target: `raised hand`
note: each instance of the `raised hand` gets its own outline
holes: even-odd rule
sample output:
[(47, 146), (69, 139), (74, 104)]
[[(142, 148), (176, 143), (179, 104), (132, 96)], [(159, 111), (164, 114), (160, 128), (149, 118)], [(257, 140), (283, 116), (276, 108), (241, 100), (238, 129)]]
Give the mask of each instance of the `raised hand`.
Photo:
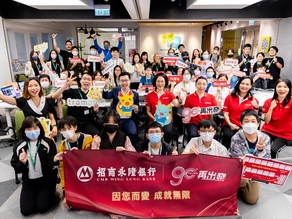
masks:
[(53, 39), (56, 38), (57, 34), (52, 34), (52, 37)]
[(26, 164), (27, 160), (28, 160), (28, 156), (24, 149), (22, 147), (22, 151), (19, 156), (19, 160), (24, 164)]
[(262, 136), (261, 136), (256, 145), (257, 150), (260, 151), (264, 150), (266, 146), (265, 143), (265, 142), (267, 138), (268, 137), (262, 138)]
[(277, 102), (278, 101), (274, 100), (271, 102), (270, 109), (272, 110), (277, 106)]
[(63, 151), (58, 153), (54, 156), (54, 162), (61, 161), (63, 160)]

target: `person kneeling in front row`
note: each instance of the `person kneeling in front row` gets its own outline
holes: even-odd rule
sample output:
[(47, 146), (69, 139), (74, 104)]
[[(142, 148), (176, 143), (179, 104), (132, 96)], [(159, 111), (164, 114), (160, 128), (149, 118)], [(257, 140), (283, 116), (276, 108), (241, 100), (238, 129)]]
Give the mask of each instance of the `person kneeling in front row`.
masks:
[[(250, 154), (254, 156), (270, 159), (271, 157), (271, 150), (270, 137), (264, 133), (258, 130), (260, 119), (256, 111), (252, 110), (246, 110), (241, 113), (240, 121), (242, 129), (239, 130), (231, 139), (231, 143), (230, 152), (232, 157), (237, 158), (241, 158), (243, 159), (245, 155)], [(259, 198), (260, 182), (253, 182), (249, 180), (251, 179), (241, 178), (240, 189), (242, 193), (242, 196), (245, 201), (250, 204), (255, 204)]]

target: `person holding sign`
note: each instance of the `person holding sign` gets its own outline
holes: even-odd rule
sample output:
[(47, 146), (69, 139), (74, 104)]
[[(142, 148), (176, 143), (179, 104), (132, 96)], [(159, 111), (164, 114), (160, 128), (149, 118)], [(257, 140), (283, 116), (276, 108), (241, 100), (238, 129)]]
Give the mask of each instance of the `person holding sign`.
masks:
[(199, 49), (194, 49), (192, 54), (191, 63), (192, 63), (197, 65), (198, 63), (201, 59), (200, 53)]
[(265, 63), (267, 67), (266, 72), (272, 75), (273, 77), (273, 79), (269, 81), (268, 88), (274, 88), (277, 81), (280, 77), (281, 70), (284, 66), (284, 61), (282, 57), (277, 56), (278, 50), (279, 49), (275, 46), (271, 46), (268, 51), (270, 57), (264, 59), (264, 63)]
[(113, 75), (113, 71), (114, 67), (118, 65), (124, 70), (124, 63), (123, 59), (119, 58), (119, 49), (116, 47), (112, 47), (110, 51), (111, 51), (112, 58), (102, 64), (103, 74), (109, 74), (109, 76), (111, 76)]
[(239, 130), (240, 126), (240, 116), (243, 111), (249, 109), (258, 111), (259, 107), (258, 100), (254, 98), (251, 92), (252, 85), (253, 83), (252, 79), (248, 76), (242, 76), (239, 80), (231, 94), (226, 97), (223, 107), (223, 113), (225, 121), (223, 122), (222, 127), (223, 134), (222, 143), (226, 148), (230, 148), (230, 141), (232, 136)]
[(31, 50), (29, 57), (30, 57), (30, 61), (28, 61), (25, 65), (25, 75), (28, 77), (33, 77), (38, 76), (43, 72), (45, 71), (45, 63), (39, 57), (39, 56), (38, 52), (32, 51)]
[(52, 34), (54, 48), (57, 52), (59, 54), (62, 56), (65, 69), (68, 65), (68, 61), (70, 57), (71, 59), (73, 56), (71, 52), (72, 50), (72, 42), (70, 40), (66, 40), (65, 43), (66, 52), (65, 50), (61, 50), (58, 46), (56, 40), (56, 38), (57, 34)]
[(167, 64), (163, 63), (161, 59), (161, 55), (159, 53), (155, 53), (153, 57), (153, 62), (151, 63), (153, 72), (155, 72), (164, 71), (168, 66)]
[[(239, 158), (243, 159), (245, 155), (250, 154), (254, 156), (259, 157), (270, 159), (271, 157), (271, 147), (270, 140), (269, 136), (262, 132), (258, 130), (260, 123), (260, 119), (257, 113), (253, 110), (246, 110), (241, 113), (240, 119), (240, 123), (242, 128), (231, 138), (231, 145), (230, 150), (231, 156), (235, 158)], [(249, 180), (251, 179), (242, 178), (240, 185), (241, 194), (243, 198), (247, 203), (251, 204), (255, 204), (259, 198), (260, 183)]]
[(87, 56), (87, 61), (86, 65), (88, 66), (88, 72), (93, 75), (95, 71), (101, 71), (101, 62), (99, 61), (93, 60), (95, 59), (91, 60), (93, 58), (98, 58), (99, 60), (99, 57), (97, 53), (96, 47), (93, 45), (91, 46), (90, 47), (90, 54), (91, 55)]
[(221, 55), (219, 53), (219, 48), (220, 47), (216, 46), (213, 48), (213, 52), (210, 56), (210, 59), (213, 64), (215, 70), (216, 69), (217, 71), (217, 68), (219, 65), (221, 61)]
[(144, 154), (153, 155), (177, 155), (178, 153), (176, 147), (175, 149), (170, 145), (163, 140), (162, 138), (164, 134), (163, 132), (163, 128), (159, 122), (154, 121), (149, 123), (146, 127), (146, 136), (147, 140), (144, 141), (141, 146), (142, 147), (142, 151)]
[[(233, 58), (235, 53), (233, 49), (228, 49), (226, 54), (228, 58), (227, 58), (220, 62), (220, 64), (217, 68), (218, 71), (233, 70), (238, 70), (240, 69), (238, 65), (238, 59), (235, 59)], [(231, 78), (230, 74), (229, 76), (228, 74), (229, 78)]]
[(60, 76), (61, 72), (66, 71), (62, 61), (59, 60), (61, 59), (59, 59), (57, 51), (53, 49), (53, 50), (50, 51), (49, 58), (46, 63), (46, 64), (48, 67), (52, 72), (52, 73), (57, 74), (60, 79)]
[[(71, 84), (76, 78), (72, 78), (72, 76), (68, 78), (66, 84), (54, 93), (52, 94), (52, 98), (57, 99), (62, 99), (67, 100), (68, 107), (67, 114), (76, 118), (78, 127), (78, 131), (81, 132), (92, 135), (92, 136), (98, 134), (99, 130), (98, 131), (98, 126), (94, 121), (93, 116), (99, 111), (99, 107), (96, 103), (91, 107), (86, 106), (88, 105), (83, 105), (82, 102), (84, 99), (84, 103), (88, 99), (88, 95), (90, 88), (92, 85), (92, 76), (85, 72), (82, 76), (80, 81), (81, 87), (77, 89), (69, 88)], [(70, 105), (69, 103), (70, 100)]]
[[(96, 34), (95, 32), (94, 34), (90, 35), (92, 36), (94, 40), (94, 44), (97, 49), (97, 50), (99, 54), (104, 53), (102, 54), (104, 55), (103, 62), (106, 62), (110, 60), (111, 58), (112, 60), (112, 51), (110, 47), (110, 42), (106, 40), (103, 43), (104, 49), (100, 47), (97, 41)], [(123, 37), (120, 37), (119, 40), (119, 42), (116, 48), (118, 48), (118, 52), (122, 47)]]
[(214, 139), (213, 139), (216, 133), (217, 127), (216, 123), (212, 120), (206, 119), (202, 119), (198, 124), (198, 131), (199, 137), (195, 137), (191, 138), (182, 154), (191, 154), (193, 153), (197, 155), (200, 154), (207, 154), (211, 155), (229, 157), (228, 151), (227, 150), (224, 146)]
[(114, 99), (111, 106), (111, 110), (116, 110), (121, 117), (121, 121), (120, 128), (130, 139), (134, 147), (137, 147), (137, 127), (135, 122), (137, 114), (139, 111), (139, 96), (137, 92), (130, 89), (130, 85), (131, 79), (129, 72), (123, 72), (118, 76), (120, 86), (114, 88), (109, 91), (109, 82), (110, 81), (106, 80), (102, 97), (105, 99)]
[(253, 64), (252, 62), (251, 68), (252, 72), (250, 73), (254, 73), (258, 71), (257, 70), (260, 65), (264, 65), (266, 64), (265, 61), (267, 61), (263, 59), (265, 59), (265, 54), (262, 52), (258, 52), (260, 53), (257, 53), (255, 62)]
[(36, 117), (29, 116), (24, 119), (21, 129), (20, 134), (22, 140), (14, 146), (11, 164), (17, 173), (22, 173), (22, 187), (20, 195), (20, 211), (22, 215), (27, 216), (36, 212), (43, 213), (49, 210), (53, 203), (56, 186), (57, 172), (53, 170), (53, 167), (58, 164), (54, 162), (54, 157), (56, 153), (56, 146), (53, 140), (45, 137), (44, 130), (40, 122)]
[[(215, 98), (213, 95), (206, 93), (206, 90), (208, 82), (206, 78), (202, 76), (201, 76), (196, 79), (196, 90), (194, 93), (187, 96), (185, 101), (184, 108), (189, 108), (191, 109), (197, 107), (197, 108), (206, 107), (217, 106), (217, 103)], [(198, 137), (199, 136), (198, 129), (198, 125), (201, 120), (206, 119), (211, 119), (211, 115), (209, 114), (201, 115), (199, 114), (195, 116), (192, 116), (190, 120), (187, 124), (186, 126), (188, 135), (188, 140), (189, 140), (194, 137)]]
[(197, 62), (199, 63), (197, 64), (201, 66), (201, 72), (200, 76), (202, 76), (207, 77), (207, 76), (206, 72), (209, 67), (212, 67), (213, 69), (213, 64), (210, 60), (210, 52), (208, 50), (204, 50), (201, 57), (201, 61)]
[(241, 71), (245, 72), (246, 75), (250, 75), (251, 67), (251, 62), (250, 62), (253, 58), (249, 55), (251, 50), (251, 44), (245, 44), (243, 48), (243, 54), (237, 57), (238, 60), (238, 64), (240, 68), (240, 72)]
[(258, 65), (257, 71), (254, 73), (253, 73), (250, 75), (253, 80), (253, 86), (254, 88), (267, 89), (268, 85), (268, 80), (270, 79), (266, 78), (260, 78), (262, 77), (258, 74), (262, 74), (266, 75), (266, 66), (264, 65)]
[(265, 122), (262, 128), (262, 131), (268, 134), (273, 142), (271, 148), (271, 152), (272, 158), (276, 158), (277, 153), (282, 147), (287, 146), (292, 146), (292, 130), (291, 132), (292, 117), (291, 108), (292, 110), (291, 87), (291, 81), (287, 79), (278, 79), (275, 86), (274, 94), (272, 98), (266, 100), (262, 108), (262, 112), (264, 113), (264, 118)]
[(164, 138), (165, 142), (169, 143), (172, 138), (173, 129), (172, 116), (172, 105), (179, 108), (182, 103), (181, 97), (176, 98), (173, 93), (165, 90), (168, 84), (168, 80), (167, 76), (163, 73), (159, 73), (155, 75), (153, 81), (153, 85), (155, 90), (147, 94), (146, 99), (146, 108), (149, 121), (156, 121), (160, 123), (163, 127), (164, 134)]
[(73, 77), (77, 77), (81, 78), (81, 76), (85, 70), (88, 70), (88, 68), (84, 62), (84, 60), (83, 59), (79, 57), (79, 51), (78, 47), (74, 46), (72, 48), (72, 53), (73, 57), (71, 58), (69, 58), (69, 63), (68, 61), (67, 69), (74, 72)]

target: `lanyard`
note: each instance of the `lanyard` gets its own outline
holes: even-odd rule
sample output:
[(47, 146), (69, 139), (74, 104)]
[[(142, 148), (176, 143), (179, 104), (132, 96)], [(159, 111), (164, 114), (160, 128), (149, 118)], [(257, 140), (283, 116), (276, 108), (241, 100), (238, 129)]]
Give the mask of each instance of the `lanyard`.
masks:
[[(158, 152), (158, 155), (161, 155), (162, 149), (161, 145)], [(154, 154), (152, 149), (150, 145), (149, 146), (151, 156), (153, 154)]]
[[(69, 150), (73, 149), (72, 148), (69, 142), (67, 140), (67, 145)], [(76, 139), (77, 148), (79, 149), (79, 146), (78, 148), (79, 144), (78, 139), (79, 141), (77, 134), (76, 137), (77, 141)]]
[[(247, 59), (245, 63), (244, 64), (245, 68), (246, 66), (246, 65), (249, 61), (248, 57), (245, 59)], [(243, 54), (242, 57), (243, 60), (245, 58)]]
[(268, 68), (269, 70), (271, 65), (274, 61), (274, 60), (272, 57), (272, 59), (269, 65), (268, 64)]
[(30, 156), (30, 160), (35, 171), (37, 157), (39, 146), (40, 148), (40, 141), (38, 141), (36, 150), (34, 160), (33, 158), (31, 150), (30, 142), (27, 142), (29, 154)]
[(83, 98), (83, 97), (79, 89), (78, 88), (78, 92), (81, 98), (82, 100)]
[(41, 71), (41, 66), (40, 68), (39, 64), (36, 64), (36, 66), (39, 72)]
[(56, 62), (51, 61), (53, 68), (53, 70), (57, 72), (58, 64), (59, 63), (54, 63)]
[(159, 66), (157, 68), (157, 65), (158, 63), (155, 64), (156, 72), (158, 72)]

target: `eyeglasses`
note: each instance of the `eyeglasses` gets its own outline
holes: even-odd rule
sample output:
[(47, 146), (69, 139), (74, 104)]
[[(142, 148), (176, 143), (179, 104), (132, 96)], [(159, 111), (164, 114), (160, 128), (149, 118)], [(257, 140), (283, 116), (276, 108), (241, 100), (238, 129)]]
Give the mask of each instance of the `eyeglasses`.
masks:
[(83, 76), (82, 80), (92, 81), (92, 79), (90, 78), (84, 78)]
[(149, 131), (148, 134), (160, 134), (162, 132), (160, 131)]
[(120, 80), (120, 83), (129, 82), (129, 80)]

